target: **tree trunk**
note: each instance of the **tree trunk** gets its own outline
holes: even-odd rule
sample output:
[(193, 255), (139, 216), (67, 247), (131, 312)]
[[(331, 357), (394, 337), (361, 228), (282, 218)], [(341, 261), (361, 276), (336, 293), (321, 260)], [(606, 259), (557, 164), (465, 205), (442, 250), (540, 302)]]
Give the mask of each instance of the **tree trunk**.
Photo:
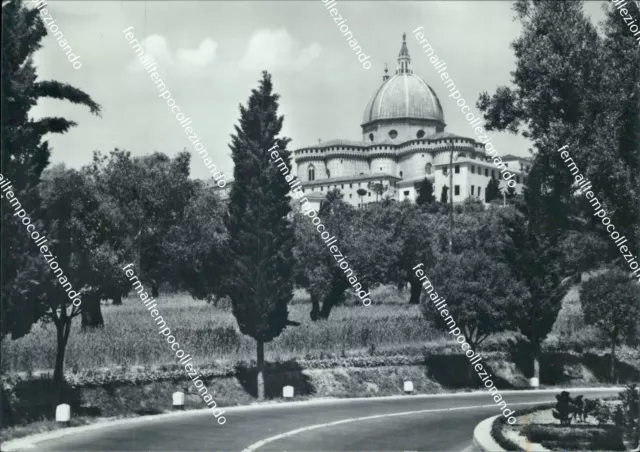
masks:
[(319, 301), (316, 296), (311, 295), (312, 309), (310, 313), (310, 317), (312, 321), (316, 321), (319, 319), (320, 315), (320, 305)]
[[(468, 386), (473, 387), (475, 380), (474, 375), (478, 375), (474, 368), (476, 365), (469, 363), (467, 371)], [(465, 341), (469, 344), (470, 349), (474, 351), (474, 353), (479, 354), (477, 347), (478, 344), (473, 343), (470, 339), (470, 335), (466, 331), (462, 331), (465, 337)], [(469, 361), (473, 360), (475, 357), (475, 355), (469, 359)], [(478, 377), (479, 380), (483, 380), (479, 376)]]
[(1, 399), (0, 403), (1, 413), (2, 418), (1, 418), (3, 426), (6, 427), (13, 426), (14, 424), (13, 417), (13, 413), (10, 401), (5, 390), (4, 389), (4, 385), (0, 385), (0, 391)]
[(324, 298), (322, 304), (322, 308), (320, 312), (320, 318), (323, 319), (328, 319), (328, 318), (333, 307), (343, 300), (342, 296), (347, 287), (342, 281), (336, 281), (332, 281), (333, 286), (328, 294)]
[(411, 294), (410, 297), (409, 304), (419, 304), (420, 300), (420, 295), (422, 290), (422, 286), (419, 281), (420, 280), (411, 280), (410, 283), (410, 290)]
[(473, 387), (474, 381), (474, 375), (476, 375), (476, 373), (474, 369), (474, 365), (470, 363), (469, 364), (467, 372), (468, 384), (468, 385), (472, 387)]
[(615, 378), (615, 365), (616, 359), (615, 361), (616, 342), (614, 339), (612, 342), (611, 356), (610, 365), (610, 376), (611, 380), (613, 383), (617, 383), (617, 382)]
[(265, 391), (264, 384), (264, 374), (263, 376), (264, 368), (264, 342), (261, 340), (257, 340), (257, 394), (258, 400), (264, 400)]
[(53, 381), (57, 396), (55, 398), (55, 405), (56, 405), (62, 402), (62, 397), (64, 378), (63, 372), (64, 366), (64, 360), (66, 347), (71, 327), (71, 320), (65, 317), (60, 319), (56, 322), (57, 351), (56, 355)]
[(122, 305), (122, 296), (119, 290), (116, 290), (113, 295), (112, 300), (113, 300), (112, 304), (115, 305)]
[(104, 326), (104, 320), (101, 312), (100, 295), (88, 294), (83, 301), (81, 308), (81, 329), (100, 327)]
[(335, 301), (331, 299), (330, 293), (323, 301), (322, 306), (322, 308), (320, 312), (320, 318), (323, 319), (328, 319), (328, 318), (333, 307)]

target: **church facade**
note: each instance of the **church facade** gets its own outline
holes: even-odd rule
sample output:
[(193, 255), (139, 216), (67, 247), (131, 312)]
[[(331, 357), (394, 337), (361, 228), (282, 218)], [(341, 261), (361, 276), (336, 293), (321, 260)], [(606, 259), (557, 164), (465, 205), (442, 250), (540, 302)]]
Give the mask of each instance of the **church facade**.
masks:
[[(362, 206), (389, 196), (398, 201), (416, 201), (422, 181), (427, 177), (433, 183), (435, 196), (438, 201), (444, 186), (449, 186), (449, 171), (453, 171), (453, 190), (448, 191), (454, 203), (460, 203), (471, 196), (484, 201), (484, 192), (491, 177), (497, 179), (504, 191), (506, 183), (481, 143), (469, 138), (446, 132), (443, 110), (435, 91), (413, 72), (405, 35), (401, 46), (396, 73), (389, 76), (386, 68), (382, 84), (372, 95), (364, 111), (361, 125), (362, 141), (331, 140), (294, 150), (292, 154), (297, 168), (297, 175), (308, 198), (319, 201), (325, 197), (327, 192), (337, 188), (344, 196), (343, 200), (355, 206)], [(516, 192), (521, 192), (531, 163), (529, 159), (508, 155), (501, 158), (515, 176)], [(372, 184), (382, 188), (382, 194), (371, 189)], [(450, 165), (450, 153), (453, 152), (453, 165)]]

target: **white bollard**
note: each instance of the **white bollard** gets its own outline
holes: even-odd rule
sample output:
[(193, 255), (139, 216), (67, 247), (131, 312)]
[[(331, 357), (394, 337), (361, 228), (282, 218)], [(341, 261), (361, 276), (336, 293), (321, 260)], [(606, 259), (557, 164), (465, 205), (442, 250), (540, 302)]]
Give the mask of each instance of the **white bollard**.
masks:
[(538, 388), (539, 386), (539, 379), (535, 377), (531, 378), (530, 377), (529, 384), (530, 382), (530, 387), (534, 388)]
[(174, 392), (172, 396), (173, 402), (173, 408), (176, 409), (184, 409), (184, 393), (180, 392)]
[(414, 391), (414, 387), (412, 381), (404, 381), (404, 392), (406, 393), (410, 393)]
[(61, 404), (56, 407), (56, 422), (69, 422), (70, 420), (70, 405), (66, 404)]
[(294, 390), (293, 386), (284, 386), (283, 389), (283, 397), (286, 398), (290, 398), (294, 397)]

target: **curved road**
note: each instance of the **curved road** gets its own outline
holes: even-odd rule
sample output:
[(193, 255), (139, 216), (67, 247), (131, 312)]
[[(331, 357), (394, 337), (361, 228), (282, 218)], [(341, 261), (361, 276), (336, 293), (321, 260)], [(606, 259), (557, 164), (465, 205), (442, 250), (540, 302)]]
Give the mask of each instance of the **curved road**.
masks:
[[(150, 420), (138, 421), (81, 432), (60, 438), (43, 441), (29, 447), (33, 451), (212, 451), (216, 450), (231, 451), (326, 451), (381, 450), (460, 451), (470, 447), (474, 428), (483, 419), (498, 414), (498, 410), (488, 393), (477, 394), (397, 397), (350, 400), (346, 399), (272, 405), (226, 408), (226, 425), (219, 425), (209, 411), (186, 412), (178, 416), (161, 416)], [(522, 408), (529, 404), (553, 402), (558, 391), (551, 393), (519, 393), (504, 391), (503, 398), (512, 409)], [(572, 391), (572, 395), (583, 393), (588, 398), (614, 395), (618, 390), (610, 389), (586, 392)]]

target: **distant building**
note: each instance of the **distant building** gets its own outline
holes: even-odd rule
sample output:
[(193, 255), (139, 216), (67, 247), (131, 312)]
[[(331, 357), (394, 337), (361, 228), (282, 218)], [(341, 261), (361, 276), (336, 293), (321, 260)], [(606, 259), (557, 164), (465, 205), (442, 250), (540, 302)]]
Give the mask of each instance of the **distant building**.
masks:
[[(294, 150), (292, 155), (297, 167), (297, 177), (301, 182), (306, 197), (317, 207), (328, 192), (336, 188), (342, 192), (344, 201), (356, 206), (362, 206), (387, 197), (400, 201), (417, 199), (421, 183), (426, 177), (434, 184), (434, 196), (439, 200), (444, 186), (449, 186), (449, 171), (453, 171), (453, 190), (448, 191), (454, 203), (462, 203), (467, 197), (475, 197), (484, 201), (485, 191), (490, 178), (498, 179), (502, 188), (506, 190), (506, 183), (492, 159), (485, 154), (484, 146), (473, 139), (445, 132), (444, 114), (439, 100), (433, 89), (412, 71), (405, 35), (404, 35), (394, 76), (389, 76), (386, 68), (382, 85), (374, 92), (365, 108), (361, 126), (362, 141), (331, 140)], [(521, 192), (531, 163), (529, 159), (508, 154), (501, 158), (515, 178), (517, 194)], [(380, 183), (386, 190), (379, 196), (368, 186)], [(233, 181), (227, 181), (226, 187), (220, 191), (223, 198), (227, 197)], [(452, 149), (454, 158), (452, 168), (449, 164)], [(358, 189), (367, 191), (363, 196), (358, 194)]]

